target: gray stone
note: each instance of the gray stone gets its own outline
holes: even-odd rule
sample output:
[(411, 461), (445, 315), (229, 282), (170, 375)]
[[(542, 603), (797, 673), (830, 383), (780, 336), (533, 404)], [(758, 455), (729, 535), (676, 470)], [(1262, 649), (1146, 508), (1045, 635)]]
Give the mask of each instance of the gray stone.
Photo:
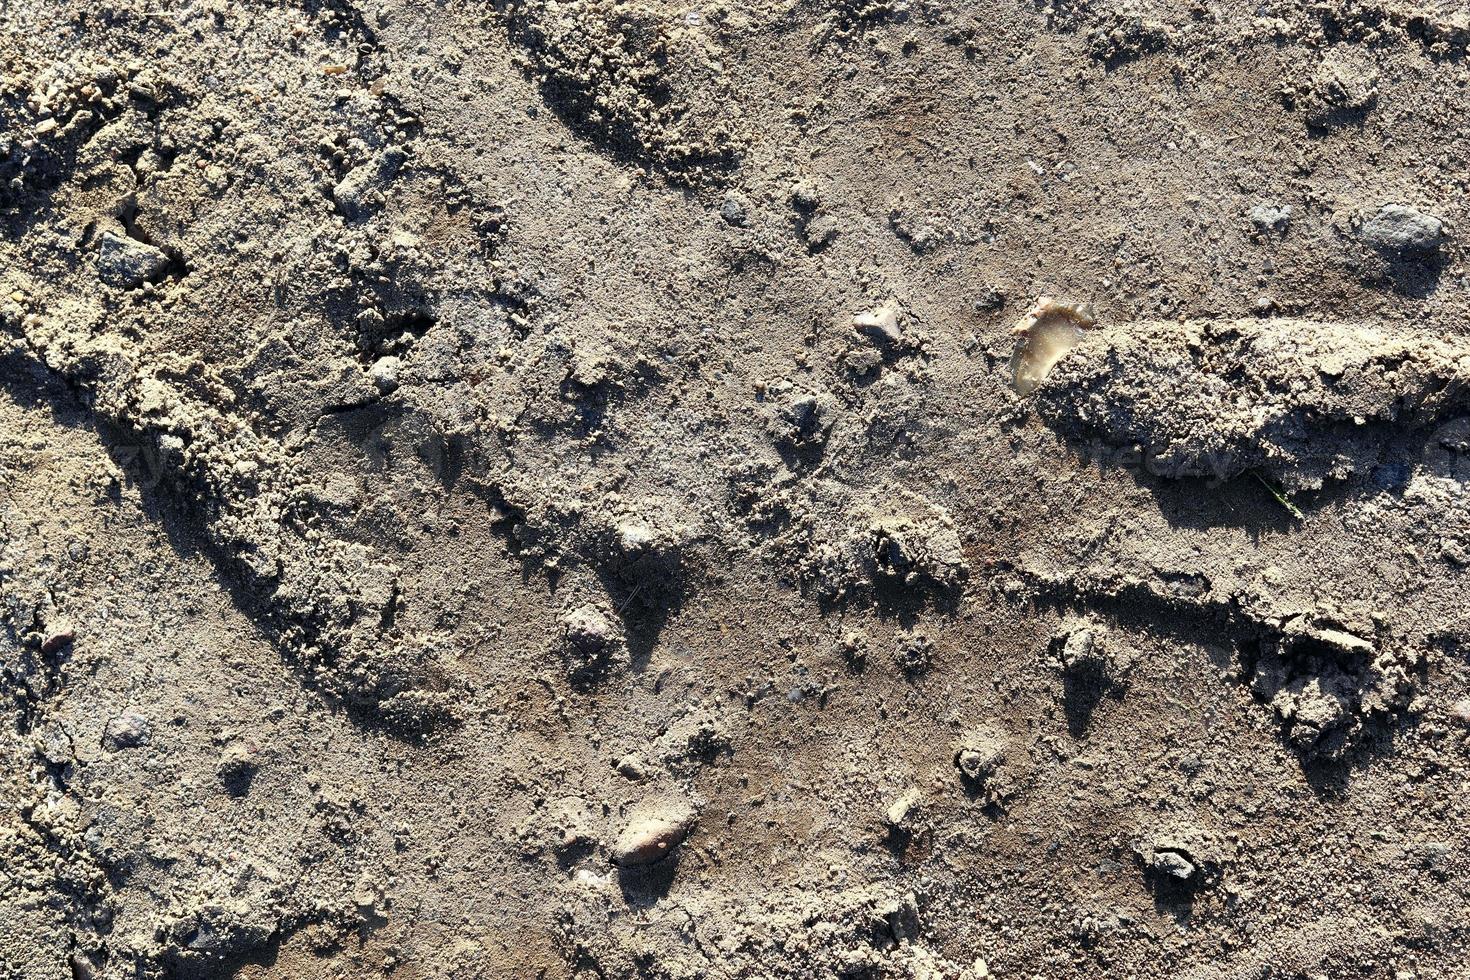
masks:
[(98, 246), (97, 267), (99, 278), (107, 284), (124, 288), (131, 288), (160, 276), (169, 264), (169, 257), (159, 249), (151, 245), (108, 231), (101, 235)]
[(724, 221), (732, 226), (743, 227), (748, 223), (748, 206), (744, 197), (737, 192), (731, 191), (725, 194), (720, 205), (720, 214)]
[(1365, 241), (1382, 252), (1407, 256), (1428, 256), (1438, 251), (1445, 238), (1443, 222), (1438, 218), (1408, 206), (1397, 204), (1386, 204), (1362, 225), (1361, 234)]
[(1154, 853), (1150, 861), (1151, 868), (1156, 872), (1186, 881), (1197, 873), (1196, 866), (1179, 853), (1174, 851), (1159, 851)]

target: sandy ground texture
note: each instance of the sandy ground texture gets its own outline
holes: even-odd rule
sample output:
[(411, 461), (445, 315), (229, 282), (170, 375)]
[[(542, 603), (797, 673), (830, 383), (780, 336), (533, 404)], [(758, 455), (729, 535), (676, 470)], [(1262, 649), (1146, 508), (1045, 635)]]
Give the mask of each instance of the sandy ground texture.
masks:
[(0, 978), (644, 978), (1449, 980), (1470, 976), (1470, 304), (1464, 257), (1470, 225), (1470, 14), (1459, 0), (750, 0), (8, 0), (0, 15)]

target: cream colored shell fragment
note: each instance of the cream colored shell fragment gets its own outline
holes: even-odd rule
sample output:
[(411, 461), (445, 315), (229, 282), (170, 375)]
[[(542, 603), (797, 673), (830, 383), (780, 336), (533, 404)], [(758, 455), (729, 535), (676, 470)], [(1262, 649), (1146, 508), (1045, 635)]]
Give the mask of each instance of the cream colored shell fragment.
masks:
[(1012, 332), (1019, 339), (1011, 360), (1014, 387), (1019, 394), (1028, 395), (1045, 379), (1060, 358), (1079, 343), (1084, 331), (1094, 326), (1095, 322), (1088, 308), (1059, 301), (1049, 296), (1041, 296)]
[(853, 328), (859, 333), (867, 336), (871, 339), (880, 343), (897, 344), (903, 339), (898, 323), (899, 306), (895, 301), (891, 300), (873, 309), (854, 314), (852, 321)]

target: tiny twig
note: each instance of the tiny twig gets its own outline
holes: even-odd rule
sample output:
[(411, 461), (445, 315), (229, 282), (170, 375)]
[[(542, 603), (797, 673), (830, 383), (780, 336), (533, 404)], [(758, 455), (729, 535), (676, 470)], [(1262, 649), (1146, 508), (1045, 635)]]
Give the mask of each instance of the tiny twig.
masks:
[(643, 582), (640, 581), (630, 595), (616, 609), (616, 614), (620, 616), (625, 608), (631, 603), (633, 599), (637, 597), (643, 586)]

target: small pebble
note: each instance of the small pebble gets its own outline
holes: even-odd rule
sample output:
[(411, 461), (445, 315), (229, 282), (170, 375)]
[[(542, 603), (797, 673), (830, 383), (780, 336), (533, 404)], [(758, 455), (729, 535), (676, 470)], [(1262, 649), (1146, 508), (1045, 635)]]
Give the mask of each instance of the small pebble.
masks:
[(1407, 257), (1429, 257), (1438, 251), (1445, 238), (1443, 222), (1439, 218), (1401, 204), (1386, 204), (1362, 225), (1361, 232), (1363, 239), (1376, 249), (1389, 254)]
[(131, 289), (157, 277), (168, 267), (169, 259), (165, 253), (153, 246), (107, 230), (99, 239), (97, 262), (98, 277), (106, 284)]
[(688, 800), (676, 799), (652, 804), (635, 812), (624, 827), (612, 849), (612, 862), (623, 867), (644, 866), (660, 860), (673, 852), (685, 839), (696, 823), (697, 814)]
[(369, 372), (370, 377), (374, 384), (381, 393), (386, 394), (390, 393), (399, 387), (399, 373), (401, 366), (401, 358), (389, 355), (381, 358), (374, 363)]
[(1160, 851), (1153, 855), (1150, 864), (1154, 871), (1183, 880), (1191, 878), (1197, 871), (1196, 867), (1179, 853), (1171, 851)]
[(886, 810), (884, 814), (884, 820), (887, 825), (894, 828), (902, 828), (910, 816), (917, 808), (920, 796), (918, 789), (910, 788), (897, 798)]
[(52, 655), (74, 641), (75, 633), (69, 629), (62, 629), (50, 633), (42, 643), (39, 651), (45, 655)]
[(886, 344), (898, 344), (903, 339), (898, 323), (898, 308), (896, 303), (890, 302), (879, 307), (854, 315), (852, 323), (855, 330), (874, 341)]
[(725, 194), (721, 201), (720, 212), (721, 216), (726, 223), (736, 227), (744, 227), (749, 221), (749, 209), (745, 198), (737, 192), (731, 191)]

